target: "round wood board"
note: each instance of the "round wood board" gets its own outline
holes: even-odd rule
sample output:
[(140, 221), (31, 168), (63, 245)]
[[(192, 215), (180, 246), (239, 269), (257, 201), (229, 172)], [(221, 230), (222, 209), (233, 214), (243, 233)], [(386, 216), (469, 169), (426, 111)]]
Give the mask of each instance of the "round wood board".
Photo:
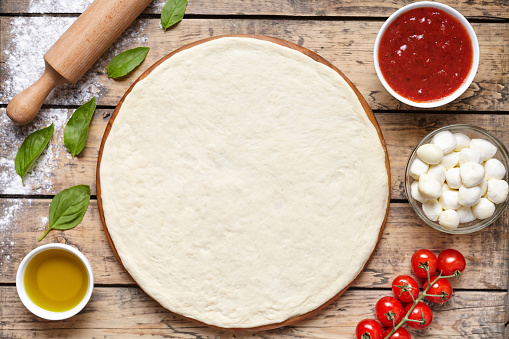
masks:
[[(321, 63), (331, 68), (346, 80), (346, 81), (354, 91), (366, 114), (377, 131), (380, 141), (385, 153), (385, 162), (388, 178), (388, 190), (389, 194), (385, 216), (379, 232), (378, 240), (373, 252), (363, 268), (361, 272), (363, 271), (371, 259), (381, 237), (387, 220), (390, 202), (390, 189), (391, 177), (389, 159), (386, 145), (379, 125), (371, 109), (359, 91), (347, 77), (333, 65), (322, 57), (315, 53), (301, 46), (287, 41), (272, 37), (260, 35), (222, 35), (203, 39), (184, 46), (176, 50), (162, 58), (146, 70), (128, 89), (118, 104), (110, 118), (103, 136), (99, 151), (96, 172), (96, 181), (98, 205), (101, 219), (105, 233), (118, 261), (123, 265), (108, 231), (106, 223), (102, 204), (100, 180), (100, 167), (104, 146), (112, 127), (116, 117), (124, 101), (127, 96), (138, 82), (146, 77), (158, 66), (166, 60), (181, 51), (209, 41), (226, 37), (233, 37), (250, 38), (268, 41), (300, 52), (316, 61)], [(282, 322), (250, 328), (223, 328), (226, 330), (234, 330), (257, 331), (268, 330), (293, 324), (308, 317), (314, 316), (345, 292), (357, 278), (357, 277), (350, 284), (321, 306), (311, 311), (301, 315), (290, 318)], [(182, 317), (198, 323), (203, 324), (200, 321), (182, 316)], [(204, 324), (208, 326), (215, 327), (208, 324)]]

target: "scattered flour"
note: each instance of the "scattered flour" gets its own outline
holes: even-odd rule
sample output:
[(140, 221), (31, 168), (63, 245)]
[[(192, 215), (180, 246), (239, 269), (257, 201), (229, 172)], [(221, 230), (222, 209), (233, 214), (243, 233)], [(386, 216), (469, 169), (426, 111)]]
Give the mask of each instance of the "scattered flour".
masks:
[[(0, 84), (0, 104), (6, 104), (17, 94), (21, 92), (35, 82), (43, 74), (45, 66), (43, 57), (46, 52), (77, 18), (71, 17), (15, 17), (10, 20), (10, 38), (1, 52), (6, 63), (0, 64), (0, 73), (2, 77)], [(115, 55), (129, 48), (141, 46), (148, 41), (148, 35), (143, 33), (147, 21), (138, 20), (133, 23), (79, 81), (75, 84), (66, 84), (58, 86), (48, 97), (44, 103), (48, 104), (69, 105), (80, 105), (95, 96), (99, 99), (107, 93), (110, 86), (107, 82), (106, 69), (109, 62)]]
[[(82, 13), (94, 0), (30, 0), (28, 10), (29, 13)], [(166, 1), (167, 0), (154, 0), (149, 6), (148, 12), (152, 13), (156, 12), (160, 12)]]
[(16, 259), (13, 254), (15, 245), (14, 236), (16, 228), (16, 224), (19, 218), (17, 214), (23, 211), (21, 210), (32, 203), (28, 200), (14, 199), (13, 200), (5, 201), (1, 204), (0, 213), (0, 276), (5, 275), (10, 270), (12, 270), (12, 266)]

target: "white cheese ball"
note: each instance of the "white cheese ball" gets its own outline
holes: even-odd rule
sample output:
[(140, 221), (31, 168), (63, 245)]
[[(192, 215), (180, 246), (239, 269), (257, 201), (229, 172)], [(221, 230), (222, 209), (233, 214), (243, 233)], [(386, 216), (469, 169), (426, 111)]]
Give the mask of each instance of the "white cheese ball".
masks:
[(465, 148), (468, 148), (470, 144), (471, 140), (468, 136), (462, 133), (454, 133), (454, 134), (456, 141), (456, 146), (454, 150), (458, 152)]
[(415, 200), (420, 202), (423, 203), (427, 201), (428, 199), (423, 196), (422, 195), (418, 189), (418, 185), (419, 183), (418, 181), (414, 181), (411, 185), (411, 195)]
[(435, 164), (437, 165), (431, 165), (428, 170), (427, 174), (435, 178), (440, 184), (441, 185), (445, 182), (446, 174), (446, 169), (443, 165), (439, 164)]
[(427, 174), (424, 174), (420, 176), (419, 180), (418, 189), (422, 195), (424, 197), (428, 199), (435, 199), (439, 198), (442, 192), (441, 188), (441, 184), (433, 177)]
[(488, 180), (488, 185), (487, 196), (490, 201), (496, 204), (499, 204), (505, 201), (507, 198), (509, 190), (509, 186), (507, 182), (505, 180), (491, 179), (492, 180)]
[(485, 176), (485, 172), (483, 166), (477, 163), (472, 162), (468, 162), (460, 166), (460, 174), (461, 180), (464, 186), (469, 187), (477, 186), (481, 183)]
[(471, 207), (462, 206), (461, 208), (457, 209), (457, 212), (459, 217), (460, 223), (467, 223), (475, 220), (476, 218), (473, 214), (471, 208)]
[(422, 209), (427, 218), (432, 221), (437, 221), (442, 211), (442, 207), (441, 206), (437, 200), (429, 200), (422, 204)]
[(451, 152), (456, 148), (456, 139), (454, 135), (450, 132), (448, 131), (444, 131), (437, 133), (432, 139), (431, 143), (436, 145), (443, 151), (443, 155)]
[(482, 153), (478, 150), (476, 149), (466, 148), (462, 150), (461, 151), (459, 155), (459, 164), (461, 165), (470, 162), (479, 163), (480, 165), (483, 161), (483, 157)]
[(442, 186), (442, 192), (447, 191), (457, 191), (453, 189), (446, 183), (444, 183)]
[(506, 170), (504, 165), (499, 160), (495, 159), (488, 159), (484, 165), (485, 172), (485, 176), (487, 180), (494, 179), (503, 179), (506, 173)]
[(480, 201), (481, 197), (481, 190), (479, 186), (475, 186), (470, 188), (464, 187), (466, 186), (461, 186), (458, 193), (458, 203), (464, 206), (468, 207), (472, 206), (476, 204)]
[(428, 164), (439, 164), (443, 157), (443, 153), (442, 149), (437, 146), (433, 144), (425, 144), (420, 146), (417, 150), (417, 154), (420, 159), (424, 162)]
[(495, 155), (497, 151), (497, 147), (490, 142), (486, 140), (482, 139), (472, 139), (470, 143), (469, 148), (474, 149), (476, 149), (480, 151), (483, 157), (483, 161), (486, 161), (490, 159)]
[(442, 212), (441, 213), (439, 217), (439, 224), (444, 228), (448, 230), (452, 230), (456, 229), (459, 225), (460, 221), (458, 213), (455, 210), (449, 209)]
[(416, 157), (412, 163), (409, 169), (409, 175), (416, 180), (418, 180), (421, 174), (426, 174), (429, 168), (429, 164), (425, 163), (418, 158)]
[(481, 196), (484, 196), (487, 192), (487, 180), (485, 179), (484, 178), (480, 185), (477, 186), (480, 187), (481, 192)]
[(481, 199), (477, 204), (472, 207), (472, 211), (475, 217), (479, 219), (484, 219), (488, 218), (492, 216), (495, 210), (495, 206), (491, 201), (486, 198), (481, 198)]
[(460, 169), (458, 168), (453, 168), (446, 171), (446, 179), (447, 183), (451, 188), (455, 189), (459, 189), (462, 185), (460, 173)]
[(458, 191), (443, 191), (442, 194), (439, 199), (439, 202), (441, 206), (444, 210), (451, 209), (455, 210), (460, 208), (461, 206), (458, 201), (459, 193)]
[(459, 155), (455, 152), (451, 152), (451, 153), (444, 155), (442, 161), (439, 163), (441, 164), (448, 170), (455, 167), (459, 162)]

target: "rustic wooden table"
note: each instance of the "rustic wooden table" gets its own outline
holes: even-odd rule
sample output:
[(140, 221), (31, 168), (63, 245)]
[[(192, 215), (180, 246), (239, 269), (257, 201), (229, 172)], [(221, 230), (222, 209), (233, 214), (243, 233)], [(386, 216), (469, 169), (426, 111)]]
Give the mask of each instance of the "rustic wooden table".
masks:
[[(434, 306), (435, 320), (431, 327), (421, 332), (411, 331), (414, 338), (508, 338), (507, 313), (509, 242), (508, 213), (486, 229), (470, 235), (451, 236), (431, 229), (418, 219), (408, 204), (403, 189), (403, 173), (406, 160), (413, 146), (426, 134), (439, 127), (456, 123), (467, 123), (487, 128), (509, 146), (509, 1), (486, 0), (482, 2), (455, 0), (444, 1), (464, 14), (471, 22), (479, 38), (481, 61), (477, 75), (467, 92), (451, 104), (434, 110), (416, 110), (393, 99), (384, 89), (375, 74), (372, 52), (375, 37), (384, 20), (394, 11), (410, 1), (370, 0), (364, 1), (290, 0), (225, 0), (218, 2), (195, 0), (189, 2), (186, 17), (181, 23), (166, 32), (159, 25), (159, 13), (165, 1), (156, 0), (76, 85), (62, 86), (51, 94), (35, 122), (23, 127), (13, 125), (5, 115), (5, 107), (12, 97), (38, 78), (43, 69), (43, 53), (93, 0), (1, 0), (0, 5), (0, 333), (0, 338), (49, 337), (133, 337), (144, 336), (190, 338), (234, 338), (246, 336), (258, 338), (353, 338), (354, 327), (362, 318), (374, 318), (374, 303), (382, 296), (391, 294), (390, 283), (396, 275), (410, 273), (409, 259), (417, 248), (428, 248), (437, 252), (450, 247), (462, 250), (469, 265), (461, 279), (454, 282), (455, 294), (451, 301), (441, 306)], [(388, 146), (392, 170), (392, 198), (389, 219), (381, 241), (369, 265), (347, 292), (318, 315), (293, 326), (260, 333), (233, 333), (195, 324), (167, 311), (140, 290), (118, 263), (103, 232), (95, 194), (95, 170), (99, 144), (111, 113), (125, 91), (140, 74), (157, 60), (180, 46), (206, 37), (228, 33), (269, 35), (297, 43), (323, 56), (346, 74), (361, 91), (376, 114)], [(33, 316), (21, 303), (16, 293), (15, 280), (16, 270), (24, 255), (37, 246), (58, 241), (75, 246), (89, 258), (94, 270), (96, 285), (90, 303), (79, 315), (65, 321), (51, 322)], [(92, 190), (92, 201), (83, 222), (72, 231), (52, 231), (40, 244), (36, 240), (47, 226), (48, 206), (53, 196), (63, 189), (78, 184), (89, 184)], [(63, 129), (73, 110), (95, 95), (98, 100), (98, 108), (93, 119), (86, 149), (74, 160), (63, 146)], [(14, 157), (19, 146), (29, 133), (53, 122), (56, 131), (49, 146), (23, 186), (14, 169)], [(146, 61), (130, 75), (120, 80), (107, 79), (106, 67), (112, 56), (126, 49), (145, 45), (151, 48)]]

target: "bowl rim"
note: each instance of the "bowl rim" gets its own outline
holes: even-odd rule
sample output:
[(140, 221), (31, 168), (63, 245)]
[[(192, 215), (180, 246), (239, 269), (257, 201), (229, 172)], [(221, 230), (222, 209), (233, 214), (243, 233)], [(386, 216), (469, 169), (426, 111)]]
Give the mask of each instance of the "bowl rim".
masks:
[[(471, 25), (462, 14), (450, 6), (438, 2), (424, 1), (420, 1), (404, 6), (392, 14), (384, 23), (378, 33), (375, 42), (373, 55), (374, 59), (374, 64), (377, 76), (386, 90), (394, 97), (400, 101), (411, 106), (422, 108), (433, 108), (445, 105), (456, 99), (466, 91), (474, 79), (478, 69), (480, 57), (479, 43), (475, 32)], [(381, 39), (387, 28), (395, 19), (403, 13), (410, 10), (422, 7), (430, 7), (440, 9), (458, 19), (467, 31), (472, 42), (473, 54), (473, 62), (468, 76), (461, 86), (454, 92), (450, 95), (439, 100), (427, 102), (416, 102), (402, 96), (393, 90), (386, 81), (380, 69), (378, 57), (378, 52)]]
[[(80, 251), (73, 247), (66, 244), (56, 243), (51, 243), (35, 248), (25, 256), (18, 267), (16, 278), (16, 287), (19, 298), (27, 309), (35, 315), (41, 318), (49, 320), (61, 320), (69, 318), (80, 312), (87, 304), (91, 296), (94, 285), (94, 279), (92, 267), (88, 260)], [(51, 250), (52, 249), (58, 249), (68, 251), (77, 257), (85, 266), (88, 274), (88, 285), (86, 294), (79, 304), (69, 310), (61, 312), (54, 312), (42, 308), (33, 302), (27, 294), (24, 283), (24, 277), (27, 265), (35, 256), (47, 250)]]
[[(468, 124), (453, 124), (436, 129), (424, 136), (414, 148), (408, 157), (405, 168), (404, 177), (405, 183), (404, 185), (407, 198), (410, 205), (419, 218), (429, 226), (444, 233), (453, 234), (467, 234), (475, 232), (485, 228), (493, 223), (502, 215), (509, 203), (509, 196), (502, 204), (496, 204), (496, 208), (495, 212), (490, 218), (479, 220), (477, 223), (467, 227), (462, 227), (451, 230), (443, 228), (441, 225), (426, 218), (421, 211), (422, 207), (420, 209), (417, 205), (417, 201), (411, 196), (410, 187), (411, 185), (409, 171), (412, 160), (417, 156), (416, 151), (422, 145), (430, 142), (431, 137), (443, 131), (447, 131), (459, 133), (464, 133), (464, 130), (472, 130), (486, 136), (494, 141), (498, 152), (499, 150), (504, 161), (503, 162), (504, 166), (508, 169), (509, 161), (509, 153), (503, 142), (491, 132), (481, 127)], [(505, 180), (509, 175), (509, 170), (506, 174)]]

